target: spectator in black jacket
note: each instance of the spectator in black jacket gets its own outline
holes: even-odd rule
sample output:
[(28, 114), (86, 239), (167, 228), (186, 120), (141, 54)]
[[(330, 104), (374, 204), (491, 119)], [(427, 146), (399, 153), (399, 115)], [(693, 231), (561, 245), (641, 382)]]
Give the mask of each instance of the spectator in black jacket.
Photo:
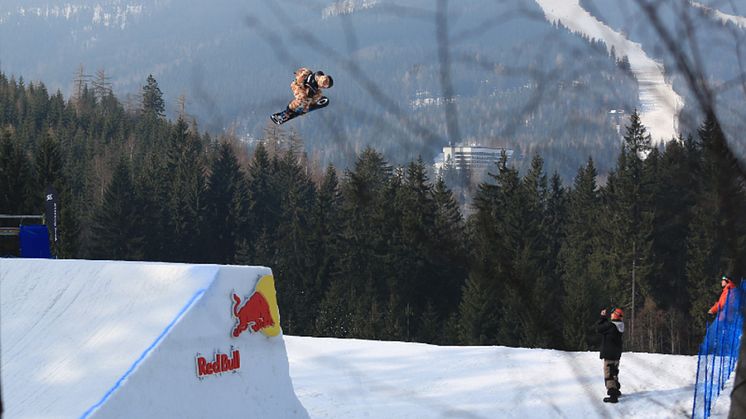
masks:
[(608, 403), (617, 403), (620, 395), (620, 384), (618, 379), (620, 358), (622, 353), (622, 336), (624, 331), (623, 312), (621, 308), (614, 308), (601, 310), (601, 317), (597, 324), (597, 330), (602, 336), (600, 358), (604, 360), (604, 376), (608, 396), (602, 400)]

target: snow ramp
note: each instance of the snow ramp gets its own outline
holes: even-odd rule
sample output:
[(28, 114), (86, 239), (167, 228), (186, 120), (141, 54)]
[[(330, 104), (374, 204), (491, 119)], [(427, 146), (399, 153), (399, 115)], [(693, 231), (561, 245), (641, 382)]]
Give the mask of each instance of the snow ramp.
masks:
[(308, 414), (295, 395), (290, 377), (286, 349), (279, 323), (279, 316), (272, 273), (269, 268), (257, 267), (105, 261), (19, 259), (0, 259), (0, 335), (2, 387), (5, 418), (81, 417), (194, 418), (222, 417), (273, 418), (307, 418)]

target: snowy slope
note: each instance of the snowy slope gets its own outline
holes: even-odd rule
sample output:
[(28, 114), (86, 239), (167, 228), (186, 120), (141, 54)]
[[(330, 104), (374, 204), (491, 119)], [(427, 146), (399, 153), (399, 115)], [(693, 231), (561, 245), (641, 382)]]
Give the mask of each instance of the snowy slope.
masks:
[[(255, 287), (257, 277), (269, 273), (267, 268), (112, 262), (21, 260), (0, 259), (0, 331), (2, 335), (2, 379), (6, 418), (47, 417), (140, 417), (386, 418), (677, 418), (690, 416), (697, 357), (634, 353), (624, 353), (621, 366), (622, 399), (617, 406), (601, 403), (604, 393), (601, 362), (596, 352), (565, 352), (552, 350), (496, 347), (449, 347), (410, 343), (253, 334), (232, 338), (231, 292), (248, 296)], [(195, 370), (196, 355), (212, 358), (215, 350), (226, 354), (235, 349), (241, 350), (241, 370), (198, 379)], [(715, 406), (715, 417), (726, 417), (728, 388)]]
[[(2, 380), (5, 417), (209, 417), (308, 417), (295, 396), (288, 372), (288, 363), (282, 336), (243, 333), (234, 339), (231, 335), (233, 325), (231, 293), (251, 295), (259, 278), (272, 273), (268, 268), (94, 261), (0, 259), (0, 331), (2, 335)], [(212, 363), (216, 353), (234, 354), (238, 351), (240, 362), (235, 371), (198, 377), (199, 356)]]
[(443, 347), (413, 343), (331, 339), (285, 336), (295, 391), (312, 418), (494, 418), (682, 418), (691, 416), (692, 394), (696, 369), (696, 357), (635, 353), (626, 353), (622, 356), (620, 379), (623, 395), (617, 405), (606, 404), (601, 401), (605, 394), (601, 363), (597, 352), (566, 352), (550, 350), (498, 347)]

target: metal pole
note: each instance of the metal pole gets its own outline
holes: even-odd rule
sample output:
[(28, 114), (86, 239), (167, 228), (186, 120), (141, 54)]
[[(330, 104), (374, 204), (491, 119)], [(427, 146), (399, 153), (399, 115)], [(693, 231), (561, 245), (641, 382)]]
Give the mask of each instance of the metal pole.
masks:
[[(737, 363), (733, 389), (731, 393), (731, 404), (728, 419), (736, 419), (746, 417), (746, 345), (742, 342), (740, 346), (738, 362)], [(744, 290), (743, 277), (742, 281), (738, 288), (743, 299), (744, 296)], [(743, 316), (744, 303), (740, 304), (741, 312)], [(742, 322), (742, 327), (746, 328), (746, 322)]]
[(632, 274), (632, 293), (631, 320), (631, 330), (630, 334), (632, 346), (631, 344), (632, 349), (637, 349), (634, 344), (635, 336), (634, 332), (635, 310), (635, 284), (636, 280), (635, 276), (636, 264), (636, 243), (637, 242), (633, 241)]

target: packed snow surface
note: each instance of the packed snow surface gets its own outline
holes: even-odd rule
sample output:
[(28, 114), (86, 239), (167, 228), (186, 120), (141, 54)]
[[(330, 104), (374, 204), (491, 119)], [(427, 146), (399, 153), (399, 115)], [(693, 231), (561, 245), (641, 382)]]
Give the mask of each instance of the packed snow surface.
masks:
[[(294, 393), (288, 370), (288, 361), (282, 336), (268, 337), (261, 333), (245, 333), (233, 338), (232, 293), (245, 297), (253, 294), (259, 278), (272, 274), (269, 268), (99, 261), (0, 259), (0, 303), (1, 363), (4, 418), (69, 418), (82, 417), (115, 418), (261, 417), (304, 418), (309, 417)], [(200, 357), (205, 363), (229, 357), (240, 360), (238, 368), (198, 376)]]
[[(251, 295), (259, 276), (270, 274), (269, 268), (145, 263), (0, 259), (0, 311), (2, 391), (7, 418), (96, 417), (148, 417), (385, 418), (677, 418), (690, 417), (697, 357), (624, 352), (621, 362), (622, 397), (617, 405), (602, 403), (605, 391), (598, 352), (577, 352), (493, 346), (439, 346), (414, 343), (289, 336), (266, 336), (259, 332), (233, 337), (232, 294)], [(216, 353), (230, 354), (232, 350), (241, 350), (241, 364), (238, 370), (198, 378), (195, 360), (201, 355), (211, 361)], [(725, 417), (729, 405), (726, 390), (716, 404), (716, 417)], [(281, 278), (276, 279), (277, 288), (283, 287)]]
[(291, 375), (297, 395), (312, 418), (485, 418), (682, 418), (691, 416), (693, 389), (697, 357), (639, 353), (626, 353), (622, 355), (620, 379), (623, 395), (617, 405), (602, 403), (605, 393), (601, 360), (596, 352), (567, 352), (552, 350), (499, 347), (452, 347), (410, 343), (285, 336)]

